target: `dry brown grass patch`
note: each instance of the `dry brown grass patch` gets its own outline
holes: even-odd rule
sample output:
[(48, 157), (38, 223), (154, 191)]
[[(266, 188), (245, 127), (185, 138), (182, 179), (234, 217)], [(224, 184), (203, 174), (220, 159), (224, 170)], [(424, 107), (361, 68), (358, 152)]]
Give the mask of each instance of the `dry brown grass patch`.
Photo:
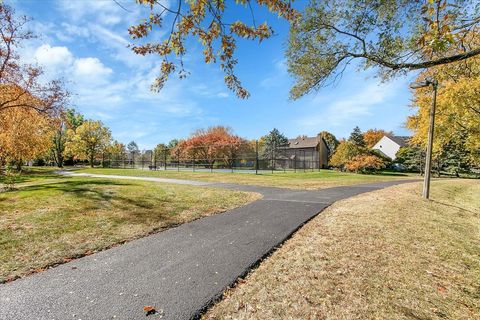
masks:
[(420, 200), (420, 183), (403, 185), (365, 194), (336, 203), (301, 229), (276, 252), (247, 277), (246, 282), (227, 292), (225, 299), (213, 307), (204, 317), (210, 319), (472, 319), (480, 317), (480, 182), (476, 180), (453, 180), (434, 182), (431, 201)]

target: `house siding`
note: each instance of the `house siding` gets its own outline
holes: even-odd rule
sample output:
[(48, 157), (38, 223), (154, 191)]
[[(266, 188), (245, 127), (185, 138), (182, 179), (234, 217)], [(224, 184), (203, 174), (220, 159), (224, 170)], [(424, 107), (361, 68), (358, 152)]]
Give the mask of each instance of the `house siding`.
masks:
[(397, 153), (401, 146), (387, 136), (383, 136), (372, 148), (372, 150), (375, 150), (379, 152), (393, 160), (395, 160), (396, 156)]
[(289, 146), (286, 150), (285, 155), (288, 160), (288, 168), (293, 169), (313, 169), (328, 168), (328, 148), (324, 140), (320, 137), (315, 137), (313, 138), (306, 138), (312, 146), (305, 146), (306, 142), (294, 143), (300, 139), (291, 139)]

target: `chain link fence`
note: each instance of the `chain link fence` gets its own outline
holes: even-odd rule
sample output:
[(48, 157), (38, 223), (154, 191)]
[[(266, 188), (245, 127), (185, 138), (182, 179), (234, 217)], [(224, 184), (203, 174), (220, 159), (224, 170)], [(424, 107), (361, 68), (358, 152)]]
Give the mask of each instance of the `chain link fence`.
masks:
[(276, 172), (297, 171), (312, 171), (320, 169), (321, 165), (317, 148), (292, 148), (288, 145), (272, 146), (266, 146), (255, 141), (250, 143), (234, 144), (218, 144), (194, 146), (157, 149), (153, 151), (148, 150), (143, 152), (133, 153), (124, 152), (116, 154), (103, 154), (101, 158), (96, 160), (95, 165), (107, 168), (155, 170), (167, 170), (209, 172), (245, 172), (256, 173), (264, 171)]

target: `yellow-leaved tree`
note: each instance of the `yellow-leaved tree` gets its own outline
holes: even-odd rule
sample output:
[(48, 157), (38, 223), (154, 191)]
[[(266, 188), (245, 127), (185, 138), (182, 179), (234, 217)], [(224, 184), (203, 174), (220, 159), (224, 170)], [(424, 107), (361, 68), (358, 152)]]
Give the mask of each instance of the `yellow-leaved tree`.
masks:
[[(439, 162), (442, 157), (444, 162), (455, 157), (454, 161), (459, 165), (465, 162), (470, 166), (480, 166), (480, 58), (476, 57), (465, 61), (441, 66), (431, 69), (420, 74), (418, 79), (423, 79), (428, 76), (434, 77), (439, 83), (436, 112), (433, 153), (433, 158)], [(412, 142), (422, 146), (426, 146), (429, 123), (429, 113), (432, 103), (432, 88), (424, 88), (414, 92), (414, 106), (417, 110), (416, 114), (407, 119), (407, 127), (414, 132)]]
[(100, 121), (88, 120), (84, 122), (74, 130), (71, 129), (67, 131), (67, 140), (65, 146), (65, 153), (79, 160), (88, 160), (92, 168), (94, 165), (94, 160), (102, 155), (102, 153), (108, 151), (107, 148), (109, 147), (111, 139), (111, 134), (109, 129)]
[(0, 113), (0, 159), (8, 163), (16, 163), (17, 169), (21, 169), (21, 165), (26, 161), (33, 160), (40, 157), (48, 155), (52, 144), (52, 140), (54, 133), (54, 124), (53, 120), (44, 114), (39, 113), (31, 109), (15, 108), (11, 108)]
[(32, 160), (42, 156), (47, 155), (52, 145), (52, 139), (55, 128), (55, 120), (46, 113), (40, 112), (32, 108), (12, 106), (15, 104), (29, 104), (34, 105), (39, 103), (38, 99), (29, 94), (24, 93), (19, 97), (15, 86), (8, 86), (4, 85), (0, 87), (0, 100), (13, 102), (4, 104), (5, 108), (0, 113), (0, 162), (15, 163), (19, 170), (22, 164), (26, 161)]

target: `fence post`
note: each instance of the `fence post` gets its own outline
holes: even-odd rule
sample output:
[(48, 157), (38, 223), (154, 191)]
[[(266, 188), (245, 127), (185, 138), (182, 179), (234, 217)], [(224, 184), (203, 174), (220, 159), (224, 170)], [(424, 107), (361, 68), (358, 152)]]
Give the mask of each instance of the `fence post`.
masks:
[(179, 172), (179, 165), (180, 161), (179, 156), (179, 149), (177, 152), (177, 172)]
[(293, 160), (294, 164), (294, 173), (296, 173), (296, 169), (297, 157), (296, 149), (294, 149), (294, 162)]
[(271, 172), (273, 175), (274, 169), (274, 153), (276, 148), (275, 141), (273, 144), (273, 148), (271, 152)]
[(164, 150), (164, 169), (166, 172), (167, 168), (167, 152), (165, 148)]
[(193, 154), (193, 172), (195, 172), (195, 151)]
[[(230, 160), (231, 170), (232, 174), (234, 171), (233, 166), (235, 161), (235, 157), (233, 152), (232, 151), (231, 154), (232, 156)], [(233, 147), (231, 146), (230, 146), (231, 150), (231, 152)]]
[(303, 150), (303, 168), (305, 173), (306, 171), (306, 164), (305, 159), (306, 157), (305, 150)]
[(255, 173), (257, 176), (258, 172), (258, 164), (259, 166), (258, 159), (259, 161), (258, 156), (258, 140), (256, 140), (255, 143)]
[(311, 156), (311, 160), (310, 167), (313, 173), (314, 169), (314, 162), (315, 164), (314, 157), (314, 152), (312, 152)]

